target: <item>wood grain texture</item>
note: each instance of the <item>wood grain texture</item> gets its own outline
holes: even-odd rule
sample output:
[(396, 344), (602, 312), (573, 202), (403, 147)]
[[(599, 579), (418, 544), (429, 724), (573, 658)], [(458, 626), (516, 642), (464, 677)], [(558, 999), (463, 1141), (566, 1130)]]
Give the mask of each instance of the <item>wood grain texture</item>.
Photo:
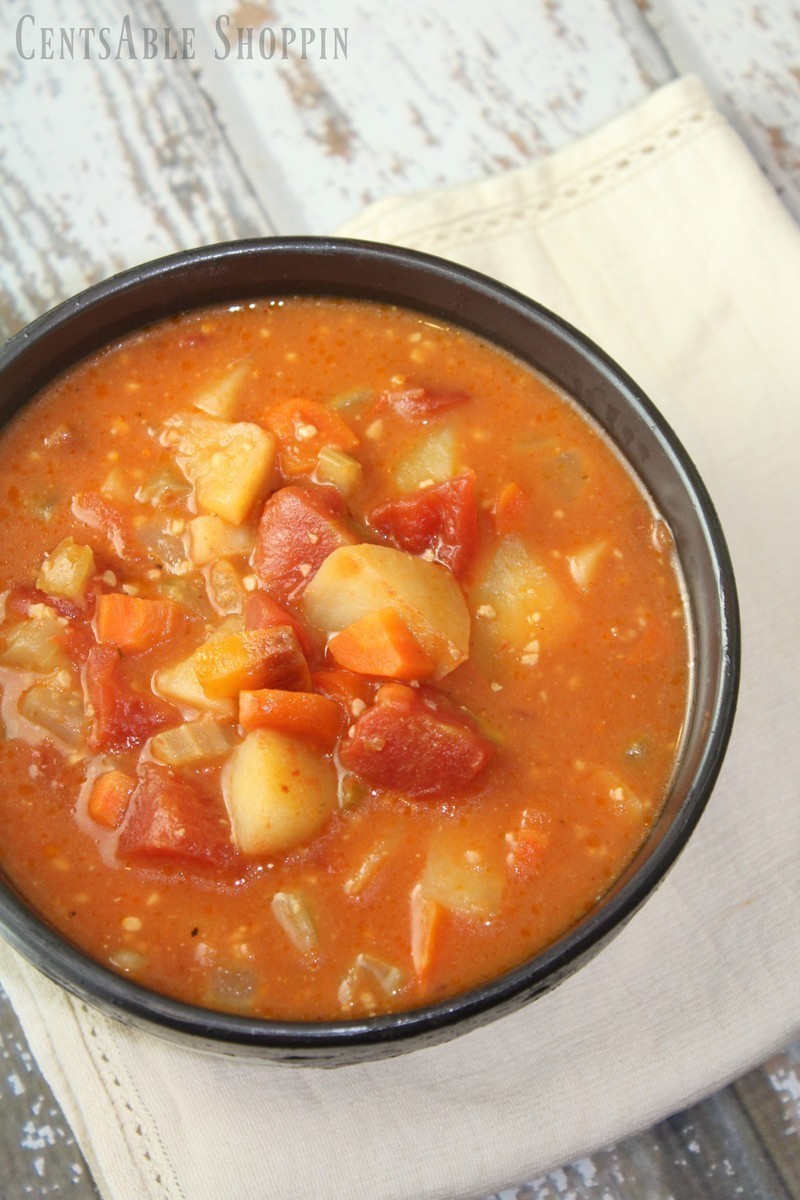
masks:
[[(216, 0), (198, 2), (199, 84), (213, 100), (229, 137), (281, 233), (329, 232), (377, 197), (467, 181), (524, 165), (591, 130), (634, 104), (670, 74), (632, 0), (612, 6), (605, 0), (549, 0), (521, 6), (517, 0), (495, 0), (488, 15), (484, 0), (463, 0), (457, 5), (432, 5), (426, 0), (408, 0), (389, 22), (375, 0), (341, 0), (324, 20), (347, 30), (347, 58), (319, 60), (311, 49), (307, 60), (214, 59)], [(246, 4), (237, 9), (240, 24), (278, 28), (320, 24), (306, 0), (276, 0), (269, 4)], [(165, 0), (174, 21), (186, 17), (186, 2)]]
[(800, 218), (800, 7), (786, 0), (717, 0), (700, 4), (694, 0), (639, 0), (640, 7), (678, 73), (693, 72), (701, 76), (716, 102), (740, 134), (791, 212)]
[[(5, 0), (0, 13), (0, 146), (0, 334), (5, 336), (68, 295), (125, 267), (182, 248), (229, 238), (272, 233), (269, 218), (219, 127), (212, 105), (197, 89), (188, 63), (153, 61), (21, 61), (15, 50), (15, 31), (20, 17), (32, 7), (23, 0)], [(121, 7), (112, 0), (72, 3), (67, 0), (47, 0), (35, 8), (39, 26), (119, 26)], [(137, 5), (137, 21), (162, 27), (165, 18), (160, 4), (147, 0)]]

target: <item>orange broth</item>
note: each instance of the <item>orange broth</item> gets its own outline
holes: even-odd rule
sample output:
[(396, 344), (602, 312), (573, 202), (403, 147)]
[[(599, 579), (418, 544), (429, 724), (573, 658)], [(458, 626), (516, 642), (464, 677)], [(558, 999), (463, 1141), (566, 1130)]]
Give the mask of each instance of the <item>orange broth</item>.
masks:
[[(0, 587), (6, 595), (0, 658), (6, 739), (0, 744), (0, 865), (36, 910), (70, 940), (112, 968), (158, 991), (199, 1005), (291, 1020), (335, 1019), (426, 1005), (498, 975), (549, 944), (595, 905), (647, 836), (671, 781), (687, 704), (689, 647), (682, 588), (669, 530), (611, 444), (571, 401), (533, 371), (475, 337), (410, 312), (347, 301), (286, 298), (189, 313), (125, 338), (58, 379), (6, 428), (0, 443)], [(367, 659), (336, 678), (350, 688), (343, 702), (329, 688), (337, 628), (315, 625), (330, 596), (309, 603), (329, 529), (342, 562), (363, 545), (390, 547), (416, 579), (419, 563), (469, 617), (468, 656), (457, 664), (453, 630), (435, 628), (442, 612), (412, 611), (380, 575), (369, 611), (398, 613), (415, 652), (422, 648), (428, 679), (370, 673), (379, 664), (374, 625), (350, 639)], [(216, 561), (198, 563), (197, 516), (214, 516), (220, 470), (228, 492), (242, 486), (243, 455), (225, 448), (232, 427), (258, 425), (266, 458)], [(244, 731), (237, 719), (242, 691), (319, 692), (324, 680), (334, 724), (342, 714), (336, 742), (318, 724), (276, 733), (262, 695), (252, 702), (266, 725)], [(320, 762), (318, 815), (291, 813), (284, 841), (267, 831), (275, 799), (260, 763)], [(160, 690), (161, 673), (203, 646), (206, 696), (201, 709)], [(307, 536), (312, 558), (291, 585), (274, 580), (283, 537)], [(97, 778), (115, 769), (123, 783), (118, 809), (98, 822)], [(312, 524), (280, 527), (282, 489), (298, 489)], [(222, 626), (240, 674), (206, 646)], [(376, 509), (433, 493), (433, 503), (375, 518)], [(191, 727), (188, 755), (157, 737), (179, 726)], [(253, 597), (264, 595), (281, 606), (266, 625)], [(241, 745), (274, 755), (245, 767)], [(132, 609), (115, 596), (161, 603)]]

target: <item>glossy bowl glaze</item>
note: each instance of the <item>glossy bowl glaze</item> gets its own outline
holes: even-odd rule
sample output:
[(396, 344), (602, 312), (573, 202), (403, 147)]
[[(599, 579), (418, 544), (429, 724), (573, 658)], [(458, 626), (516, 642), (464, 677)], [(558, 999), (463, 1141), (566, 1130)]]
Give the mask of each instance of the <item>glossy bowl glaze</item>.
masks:
[(466, 328), (527, 362), (572, 396), (606, 432), (641, 480), (671, 527), (686, 581), (694, 646), (693, 692), (681, 756), (667, 801), (648, 839), (618, 881), (585, 918), (546, 950), (487, 984), (428, 1007), (374, 1018), (314, 1023), (272, 1021), (206, 1010), (152, 992), (92, 961), (38, 917), (12, 888), (0, 881), (0, 933), (45, 975), (112, 1017), (200, 1049), (296, 1064), (333, 1066), (389, 1056), (448, 1039), (505, 1015), (548, 991), (581, 966), (615, 935), (660, 883), (686, 843), (705, 806), (722, 763), (734, 716), (739, 674), (739, 629), (735, 582), (722, 531), (701, 479), (668, 425), (632, 380), (589, 339), (531, 300), (487, 278), (440, 259), (375, 243), (307, 238), (234, 242), (188, 251), (134, 268), (88, 289), (32, 323), (0, 349), (0, 419), (6, 420), (63, 370), (115, 339), (170, 315), (210, 304), (298, 294), (360, 298), (408, 307)]

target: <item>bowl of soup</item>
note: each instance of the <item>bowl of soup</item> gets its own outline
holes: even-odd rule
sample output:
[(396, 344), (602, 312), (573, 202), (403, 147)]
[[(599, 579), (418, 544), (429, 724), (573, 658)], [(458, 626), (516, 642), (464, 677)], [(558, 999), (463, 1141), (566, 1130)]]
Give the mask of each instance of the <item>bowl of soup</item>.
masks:
[(206, 247), (149, 263), (97, 285), (37, 320), (0, 351), (4, 427), (0, 436), (0, 681), (4, 730), (0, 808), (0, 932), (49, 978), (118, 1019), (207, 1050), (327, 1066), (386, 1056), (453, 1037), (530, 1002), (577, 969), (621, 928), (667, 873), (700, 817), (719, 771), (733, 720), (739, 673), (735, 578), (710, 497), (674, 434), (633, 381), (586, 337), (534, 302), (489, 279), (441, 260), (392, 247), (334, 239), (267, 239)]

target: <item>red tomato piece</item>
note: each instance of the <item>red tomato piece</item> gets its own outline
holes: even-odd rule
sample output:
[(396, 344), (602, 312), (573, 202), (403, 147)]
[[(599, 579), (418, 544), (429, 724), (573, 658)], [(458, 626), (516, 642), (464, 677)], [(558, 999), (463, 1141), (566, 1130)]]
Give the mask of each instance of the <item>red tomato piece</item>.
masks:
[[(52, 608), (62, 616), (72, 619), (82, 616), (86, 610), (65, 597), (51, 596), (32, 586), (18, 585), (10, 589), (6, 597), (6, 610), (15, 612), (23, 616), (27, 616), (32, 606), (38, 604), (44, 604)], [(88, 594), (87, 601), (94, 602), (94, 595)]]
[(380, 505), (369, 515), (369, 523), (377, 531), (387, 536), (401, 549), (417, 555), (430, 549), (437, 561), (446, 566), (458, 577), (463, 577), (470, 565), (478, 544), (478, 517), (474, 472), (466, 471), (456, 477), (416, 494)]
[(233, 854), (228, 823), (220, 803), (202, 792), (190, 782), (153, 763), (144, 763), (139, 784), (131, 798), (128, 818), (120, 835), (117, 851), (122, 858), (164, 860), (222, 866), (231, 860)]
[(284, 602), (299, 594), (330, 553), (340, 546), (355, 544), (358, 540), (326, 492), (288, 485), (275, 493), (265, 504), (259, 524), (253, 562), (254, 572), (263, 586), (280, 600)]
[(389, 405), (399, 414), (404, 417), (422, 419), (439, 414), (462, 404), (470, 399), (469, 394), (460, 392), (436, 390), (422, 387), (416, 387), (408, 389), (383, 393), (381, 400)]
[(308, 632), (299, 620), (283, 606), (262, 590), (257, 590), (246, 595), (244, 602), (244, 620), (246, 629), (261, 629), (279, 626), (287, 626), (294, 630), (302, 650), (306, 657), (312, 656), (314, 648)]
[(101, 645), (91, 648), (86, 662), (85, 677), (88, 694), (94, 713), (93, 725), (89, 740), (91, 749), (96, 752), (119, 753), (139, 745), (163, 726), (180, 723), (180, 716), (177, 710), (155, 697), (136, 692), (120, 673), (121, 655), (117, 648), (107, 645)]
[(144, 557), (130, 527), (129, 521), (123, 513), (96, 494), (87, 492), (73, 496), (71, 508), (73, 514), (78, 520), (92, 528), (100, 531), (105, 535), (118, 558), (126, 562), (141, 562)]
[(342, 764), (371, 785), (394, 790), (413, 797), (452, 797), (463, 792), (486, 767), (495, 750), (494, 744), (480, 734), (466, 717), (450, 708), (442, 697), (430, 688), (413, 689), (402, 684), (390, 684), (380, 688), (374, 704), (355, 721), (353, 737), (342, 740), (339, 753)]

